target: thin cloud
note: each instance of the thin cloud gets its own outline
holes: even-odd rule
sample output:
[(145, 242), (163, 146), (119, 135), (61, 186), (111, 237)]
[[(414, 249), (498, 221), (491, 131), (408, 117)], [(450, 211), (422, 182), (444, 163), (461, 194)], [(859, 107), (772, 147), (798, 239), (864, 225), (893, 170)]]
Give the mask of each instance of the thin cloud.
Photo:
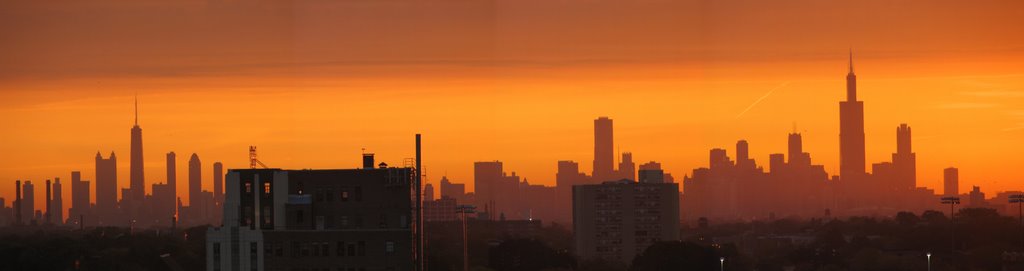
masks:
[(957, 102), (955, 103), (949, 103), (939, 104), (934, 107), (941, 109), (977, 109), (994, 108), (1000, 105), (993, 103), (983, 103), (961, 102)]

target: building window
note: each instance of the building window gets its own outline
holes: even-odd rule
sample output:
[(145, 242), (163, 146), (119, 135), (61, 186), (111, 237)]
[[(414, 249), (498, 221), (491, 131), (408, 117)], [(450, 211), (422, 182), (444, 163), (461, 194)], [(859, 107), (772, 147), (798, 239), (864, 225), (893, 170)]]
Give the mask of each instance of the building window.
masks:
[(315, 192), (315, 196), (314, 197), (316, 202), (323, 202), (325, 197), (324, 196), (324, 192), (322, 188), (317, 188)]
[(341, 228), (348, 228), (349, 224), (349, 221), (348, 216), (344, 216), (344, 215), (340, 217), (340, 223)]
[(343, 202), (347, 202), (349, 198), (349, 193), (346, 188), (343, 188), (340, 195), (340, 200)]
[(220, 269), (221, 257), (221, 246), (219, 242), (215, 242), (213, 245), (213, 262), (214, 270), (218, 271), (222, 269)]
[(356, 251), (355, 244), (348, 244), (347, 247), (347, 252), (348, 256), (356, 256)]
[(321, 256), (329, 256), (329, 243), (327, 242), (322, 242), (320, 243), (322, 254)]
[(340, 257), (346, 256), (345, 255), (345, 244), (346, 243), (338, 241), (340, 242), (337, 242), (336, 255)]
[(327, 188), (327, 190), (325, 194), (327, 203), (328, 202), (333, 202), (334, 190), (333, 188)]
[(252, 185), (251, 181), (247, 181), (245, 184), (245, 193), (252, 193)]
[(256, 242), (250, 242), (250, 262), (251, 270), (256, 271), (258, 270), (257, 262), (258, 260), (258, 243)]
[(267, 182), (263, 184), (264, 190), (264, 194), (265, 194), (269, 195), (271, 192), (271, 184), (268, 182)]
[(302, 210), (297, 210), (296, 213), (296, 223), (300, 223), (298, 224), (304, 223), (304, 215)]
[(356, 186), (355, 188), (354, 186), (354, 200), (358, 202), (358, 201), (362, 201), (362, 190), (360, 186)]
[(394, 255), (395, 251), (395, 243), (392, 241), (386, 241), (385, 244), (385, 255)]

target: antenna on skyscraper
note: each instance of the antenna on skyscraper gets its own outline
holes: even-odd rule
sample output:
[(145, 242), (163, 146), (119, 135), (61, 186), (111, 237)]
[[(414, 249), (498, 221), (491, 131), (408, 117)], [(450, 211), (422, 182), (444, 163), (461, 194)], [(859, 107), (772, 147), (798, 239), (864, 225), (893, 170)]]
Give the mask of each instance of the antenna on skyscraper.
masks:
[(136, 90), (134, 101), (135, 109), (135, 125), (138, 126), (138, 94)]

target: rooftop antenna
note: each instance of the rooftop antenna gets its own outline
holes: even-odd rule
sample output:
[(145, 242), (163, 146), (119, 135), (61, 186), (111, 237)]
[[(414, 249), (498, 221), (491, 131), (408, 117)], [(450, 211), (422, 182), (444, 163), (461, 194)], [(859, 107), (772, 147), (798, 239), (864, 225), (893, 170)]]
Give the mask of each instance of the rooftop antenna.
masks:
[(135, 126), (138, 126), (138, 94), (136, 90), (134, 101), (135, 105)]

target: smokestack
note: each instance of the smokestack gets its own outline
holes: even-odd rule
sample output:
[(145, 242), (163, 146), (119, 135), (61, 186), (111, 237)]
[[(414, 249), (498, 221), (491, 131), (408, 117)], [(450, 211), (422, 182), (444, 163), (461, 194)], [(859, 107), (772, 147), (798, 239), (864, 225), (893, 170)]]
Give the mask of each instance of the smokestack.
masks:
[(373, 169), (374, 167), (374, 154), (372, 153), (363, 153), (363, 168), (366, 169)]
[(16, 198), (14, 203), (15, 213), (15, 219), (16, 223), (20, 225), (22, 222), (22, 209), (21, 205), (22, 199), (22, 189), (21, 182), (20, 180), (16, 180)]

